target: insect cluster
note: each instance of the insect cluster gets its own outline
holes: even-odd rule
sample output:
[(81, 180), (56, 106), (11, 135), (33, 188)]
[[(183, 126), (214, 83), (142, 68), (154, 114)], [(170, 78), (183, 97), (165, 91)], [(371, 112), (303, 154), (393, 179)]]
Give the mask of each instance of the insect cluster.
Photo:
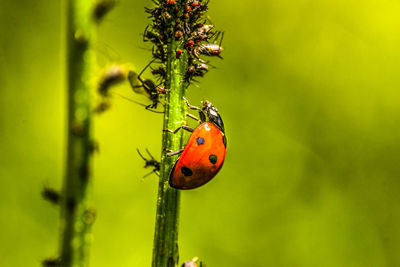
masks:
[(151, 71), (162, 84), (166, 82), (168, 54), (167, 45), (174, 39), (176, 44), (174, 52), (176, 59), (187, 60), (187, 67), (184, 79), (188, 85), (193, 81), (195, 77), (202, 77), (208, 72), (209, 68), (208, 63), (199, 57), (203, 55), (208, 56), (220, 56), (223, 49), (219, 44), (209, 42), (216, 42), (219, 38), (222, 43), (223, 35), (220, 31), (216, 31), (211, 23), (207, 24), (207, 19), (204, 18), (205, 13), (208, 9), (208, 0), (152, 0), (157, 5), (154, 9), (146, 8), (146, 11), (152, 20), (151, 24), (146, 27), (143, 36), (143, 41), (153, 43), (152, 54), (154, 59), (154, 63), (160, 63), (159, 67)]
[[(132, 71), (127, 75), (132, 88), (135, 92), (145, 94), (153, 102), (145, 108), (151, 111), (155, 110), (160, 102), (161, 97), (169, 93), (167, 81), (172, 62), (181, 61), (186, 68), (183, 74), (183, 81), (188, 86), (198, 77), (203, 77), (209, 70), (209, 64), (200, 57), (205, 56), (216, 56), (221, 58), (223, 33), (214, 29), (215, 27), (204, 18), (205, 13), (208, 9), (208, 0), (153, 0), (157, 7), (152, 8), (146, 8), (146, 12), (150, 14), (151, 22), (145, 29), (143, 35), (143, 41), (153, 43), (152, 52), (153, 60), (138, 74)], [(184, 149), (168, 152), (167, 157), (181, 154), (170, 173), (169, 182), (170, 186), (179, 189), (193, 189), (205, 184), (215, 176), (223, 165), (226, 149), (226, 139), (222, 120), (217, 110), (209, 101), (205, 101), (202, 108), (192, 106), (185, 100), (189, 108), (199, 112), (200, 119), (188, 113), (188, 116), (197, 120), (201, 124), (194, 129), (185, 124), (174, 131), (167, 129), (163, 129), (169, 132), (175, 133), (180, 129), (189, 130), (192, 134)], [(138, 150), (139, 154), (145, 162), (145, 167), (152, 167), (154, 173), (158, 174), (161, 165), (148, 153), (152, 159), (146, 159)], [(140, 78), (149, 66), (157, 81)], [(158, 63), (157, 67), (151, 66)]]
[[(127, 78), (134, 92), (145, 96), (152, 102), (146, 105), (130, 99), (129, 100), (145, 107), (147, 110), (158, 113), (164, 113), (158, 109), (159, 105), (163, 105), (164, 96), (168, 93), (167, 86), (168, 70), (167, 72), (168, 61), (177, 60), (181, 60), (186, 68), (184, 72), (183, 82), (188, 86), (194, 81), (196, 77), (203, 77), (209, 70), (209, 63), (201, 58), (203, 56), (215, 56), (221, 58), (223, 33), (214, 29), (214, 25), (209, 22), (205, 17), (205, 13), (208, 9), (208, 0), (153, 0), (157, 7), (152, 8), (145, 8), (146, 12), (150, 14), (151, 22), (145, 29), (143, 35), (143, 41), (152, 43), (152, 54), (153, 58), (142, 70), (139, 74), (131, 70), (127, 72), (127, 66), (114, 64), (105, 69), (102, 74), (98, 83), (98, 90), (101, 100), (94, 110), (97, 113), (101, 113), (110, 108), (111, 103), (109, 91), (112, 86), (123, 81)], [(142, 78), (142, 76), (149, 67), (156, 80)], [(113, 0), (98, 0), (108, 2)]]

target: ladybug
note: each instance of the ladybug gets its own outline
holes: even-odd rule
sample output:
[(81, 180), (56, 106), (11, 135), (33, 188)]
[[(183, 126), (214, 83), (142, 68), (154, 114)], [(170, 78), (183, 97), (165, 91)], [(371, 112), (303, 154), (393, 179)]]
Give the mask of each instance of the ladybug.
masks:
[(224, 162), (226, 151), (227, 140), (225, 135), (224, 124), (216, 108), (209, 101), (205, 101), (202, 108), (192, 106), (185, 100), (190, 109), (199, 110), (200, 119), (190, 114), (188, 116), (199, 121), (200, 125), (194, 129), (186, 125), (180, 127), (174, 131), (166, 130), (175, 133), (181, 129), (193, 132), (183, 150), (167, 153), (168, 157), (182, 153), (172, 169), (169, 179), (170, 186), (177, 189), (193, 189), (202, 186), (212, 179), (218, 172), (221, 168)]

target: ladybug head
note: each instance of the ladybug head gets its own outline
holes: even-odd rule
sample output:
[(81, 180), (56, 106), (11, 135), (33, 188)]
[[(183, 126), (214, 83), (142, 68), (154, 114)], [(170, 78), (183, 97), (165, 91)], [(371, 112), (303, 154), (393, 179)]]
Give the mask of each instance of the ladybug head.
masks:
[[(200, 114), (201, 120), (204, 121), (208, 121), (212, 123), (218, 127), (223, 133), (224, 131), (224, 125), (220, 115), (216, 107), (213, 106), (212, 103), (207, 100), (203, 102), (202, 112)], [(206, 114), (207, 118), (205, 116)]]

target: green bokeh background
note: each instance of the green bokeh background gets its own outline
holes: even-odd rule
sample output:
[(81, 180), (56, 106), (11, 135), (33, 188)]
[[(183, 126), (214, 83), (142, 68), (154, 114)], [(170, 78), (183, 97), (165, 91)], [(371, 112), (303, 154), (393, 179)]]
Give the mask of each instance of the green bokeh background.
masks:
[[(212, 59), (215, 68), (202, 79), (199, 88), (192, 86), (187, 96), (194, 104), (208, 98), (217, 106), (224, 120), (229, 143), (225, 164), (219, 175), (204, 187), (182, 193), (179, 240), (181, 261), (198, 256), (210, 267), (217, 266), (400, 266), (400, 123), (400, 15), (400, 2), (391, 0), (301, 0), (241, 1), (215, 0), (210, 3), (210, 17), (219, 29), (225, 30), (223, 60)], [(42, 259), (57, 254), (59, 209), (41, 200), (40, 192), (44, 185), (60, 188), (65, 156), (65, 70), (62, 4), (57, 1), (1, 0), (0, 21), (0, 266), (39, 266)], [(161, 142), (162, 115), (144, 111), (142, 107), (115, 96), (112, 109), (95, 119), (95, 135), (100, 144), (100, 153), (95, 157), (93, 197), (98, 216), (94, 227), (90, 266), (150, 266), (151, 262), (157, 180), (155, 175), (142, 179), (148, 170), (143, 169), (144, 162), (137, 155), (136, 148), (148, 148), (159, 158)], [(119, 0), (119, 4), (100, 26), (96, 48), (101, 66), (114, 61), (132, 63), (138, 71), (150, 60), (149, 46), (143, 43), (141, 34), (148, 21), (143, 9), (152, 2)], [(115, 90), (133, 99), (145, 102), (146, 98), (133, 94), (125, 83)]]

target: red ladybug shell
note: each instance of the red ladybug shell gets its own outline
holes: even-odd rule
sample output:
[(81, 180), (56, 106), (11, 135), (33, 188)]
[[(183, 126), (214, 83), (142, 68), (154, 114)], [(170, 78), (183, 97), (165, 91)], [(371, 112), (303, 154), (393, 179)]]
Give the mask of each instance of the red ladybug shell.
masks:
[(193, 189), (205, 184), (215, 176), (223, 165), (226, 151), (226, 139), (223, 132), (213, 124), (209, 122), (205, 122), (198, 126), (193, 132), (180, 157), (175, 164), (171, 172), (169, 180), (170, 186), (179, 189)]

